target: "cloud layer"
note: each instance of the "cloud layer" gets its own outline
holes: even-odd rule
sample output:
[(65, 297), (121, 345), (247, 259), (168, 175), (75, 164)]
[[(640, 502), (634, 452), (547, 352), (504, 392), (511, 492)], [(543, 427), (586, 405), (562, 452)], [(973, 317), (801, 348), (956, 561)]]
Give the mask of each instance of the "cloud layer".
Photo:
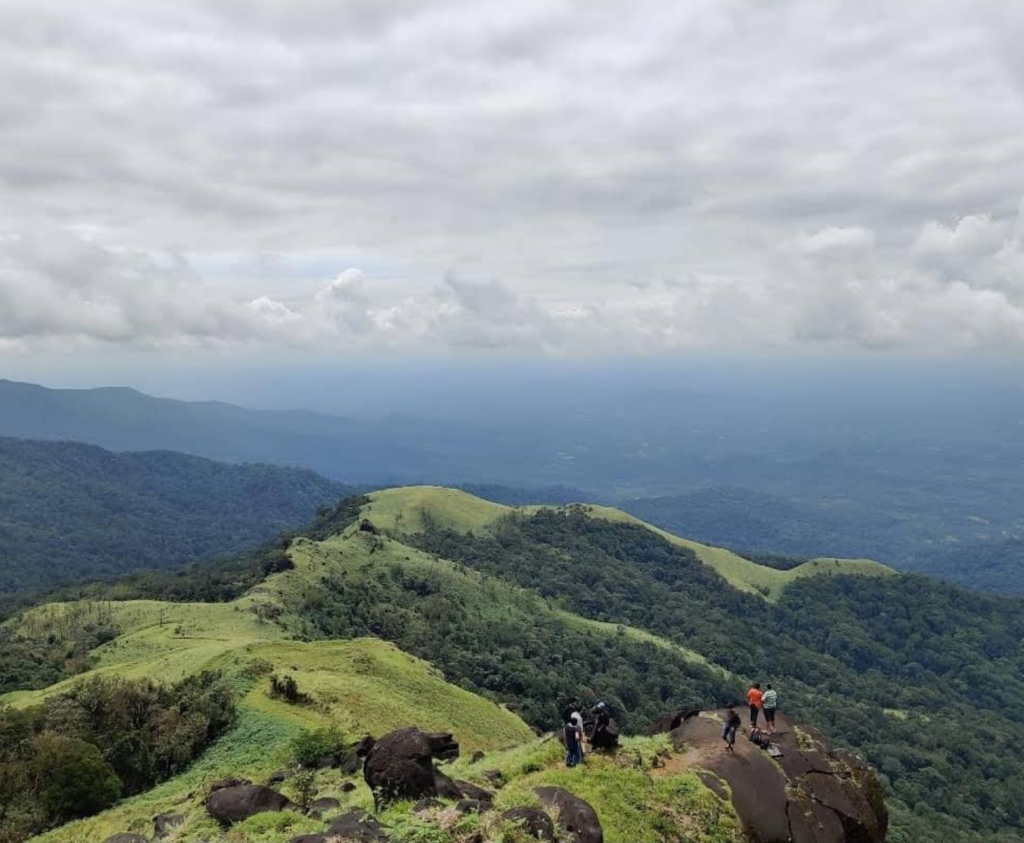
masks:
[(710, 0), (689, 3), (545, 2), (186, 0), (172, 4), (0, 0), (0, 352), (104, 346), (217, 348), (251, 345), (403, 350), (496, 348), (556, 354), (650, 353), (695, 348), (932, 350), (1024, 348), (1024, 68), (1018, 47), (1024, 16), (1010, 4), (984, 0), (924, 3)]

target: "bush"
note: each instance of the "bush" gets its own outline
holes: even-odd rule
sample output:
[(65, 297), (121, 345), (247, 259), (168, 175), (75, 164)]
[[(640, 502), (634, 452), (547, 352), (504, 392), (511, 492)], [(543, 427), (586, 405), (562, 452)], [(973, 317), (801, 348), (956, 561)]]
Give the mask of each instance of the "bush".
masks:
[(348, 748), (346, 738), (339, 728), (332, 726), (313, 730), (304, 731), (293, 740), (290, 747), (293, 762), (297, 767), (304, 768), (316, 767), (320, 761), (326, 758), (343, 759), (347, 753)]
[(270, 696), (275, 699), (282, 699), (289, 703), (296, 704), (303, 703), (308, 701), (308, 697), (299, 690), (298, 684), (294, 677), (287, 675), (280, 677), (273, 675), (270, 679)]

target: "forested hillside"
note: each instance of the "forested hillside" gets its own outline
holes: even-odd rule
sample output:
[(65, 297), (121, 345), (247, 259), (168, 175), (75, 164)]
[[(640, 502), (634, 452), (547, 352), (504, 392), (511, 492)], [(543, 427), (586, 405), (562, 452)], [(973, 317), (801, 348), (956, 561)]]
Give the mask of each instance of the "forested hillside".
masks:
[[(284, 564), (266, 564), (280, 550), (268, 550), (237, 563), (229, 580), (212, 589), (208, 570), (198, 566), (180, 574), (150, 574), (96, 587), (91, 596), (233, 600), (215, 615), (231, 625), (256, 622), (248, 634), (318, 641), (376, 636), (434, 664), (451, 683), (512, 707), (533, 727), (552, 728), (568, 695), (608, 701), (625, 730), (641, 731), (665, 709), (737, 703), (751, 680), (774, 682), (784, 711), (823, 730), (831, 741), (863, 753), (882, 775), (893, 816), (892, 843), (1019, 843), (1024, 840), (1024, 728), (1014, 711), (1024, 694), (1024, 603), (982, 595), (916, 576), (891, 576), (877, 566), (837, 562), (787, 570), (764, 568), (719, 550), (684, 542), (606, 508), (581, 506), (508, 508), (452, 490), (423, 487), (391, 490), (345, 501), (292, 541)], [(104, 642), (125, 632), (115, 624), (97, 627), (83, 639), (22, 638), (16, 621), (7, 625), (6, 689), (48, 684), (77, 671), (134, 656), (169, 666), (236, 646), (233, 633), (193, 637), (188, 622), (175, 621), (181, 637), (170, 652)], [(192, 603), (191, 617), (214, 617), (214, 612)], [(175, 611), (149, 606), (148, 615), (175, 618)], [(150, 670), (147, 660), (131, 670)]]
[(171, 452), (111, 453), (98, 447), (68, 442), (46, 442), (0, 438), (0, 592), (9, 592), (123, 573), (134, 569), (179, 566), (199, 557), (233, 552), (256, 545), (310, 519), (318, 508), (344, 495), (349, 488), (307, 471), (264, 465), (227, 465)]

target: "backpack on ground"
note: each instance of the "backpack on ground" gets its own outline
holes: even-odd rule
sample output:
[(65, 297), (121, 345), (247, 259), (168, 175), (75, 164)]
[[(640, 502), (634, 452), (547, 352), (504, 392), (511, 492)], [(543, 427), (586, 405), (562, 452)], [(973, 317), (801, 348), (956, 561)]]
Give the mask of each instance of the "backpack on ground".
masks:
[(769, 735), (761, 729), (754, 727), (751, 730), (747, 738), (758, 747), (767, 750), (771, 745), (771, 739)]

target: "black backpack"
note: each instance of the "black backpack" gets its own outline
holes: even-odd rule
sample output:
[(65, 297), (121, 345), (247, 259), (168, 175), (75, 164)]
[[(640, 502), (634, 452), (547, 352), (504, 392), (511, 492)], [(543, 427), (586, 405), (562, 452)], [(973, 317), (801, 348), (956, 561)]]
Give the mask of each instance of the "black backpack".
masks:
[(751, 729), (748, 738), (750, 741), (762, 749), (767, 750), (771, 745), (771, 739), (769, 735), (757, 727)]

